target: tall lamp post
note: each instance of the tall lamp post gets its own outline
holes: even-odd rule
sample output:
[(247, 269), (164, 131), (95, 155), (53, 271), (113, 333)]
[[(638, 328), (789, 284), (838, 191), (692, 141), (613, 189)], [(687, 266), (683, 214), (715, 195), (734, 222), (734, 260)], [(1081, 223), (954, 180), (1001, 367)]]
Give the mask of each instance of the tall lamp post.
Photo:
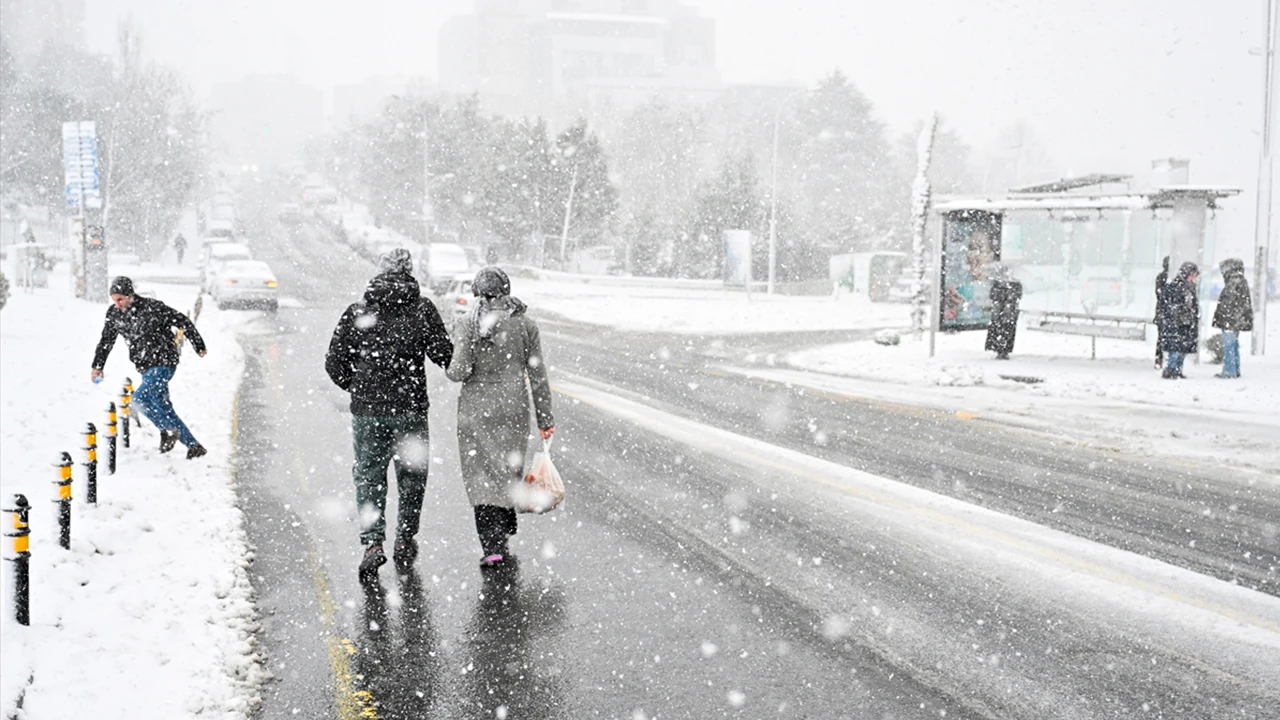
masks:
[(791, 93), (780, 101), (774, 114), (773, 121), (771, 188), (768, 253), (768, 271), (767, 294), (773, 295), (775, 288), (777, 249), (776, 245), (777, 213), (777, 173), (780, 117), (783, 110), (791, 100), (812, 90), (811, 88), (802, 88)]
[(1265, 57), (1262, 141), (1257, 192), (1257, 213), (1255, 229), (1255, 273), (1253, 289), (1257, 307), (1257, 319), (1252, 335), (1252, 355), (1265, 355), (1270, 248), (1270, 228), (1272, 211), (1272, 180), (1273, 166), (1270, 146), (1271, 140), (1276, 31), (1273, 24), (1280, 24), (1280, 16), (1274, 11), (1273, 0), (1265, 0), (1267, 21), (1264, 26), (1264, 43), (1262, 51)]

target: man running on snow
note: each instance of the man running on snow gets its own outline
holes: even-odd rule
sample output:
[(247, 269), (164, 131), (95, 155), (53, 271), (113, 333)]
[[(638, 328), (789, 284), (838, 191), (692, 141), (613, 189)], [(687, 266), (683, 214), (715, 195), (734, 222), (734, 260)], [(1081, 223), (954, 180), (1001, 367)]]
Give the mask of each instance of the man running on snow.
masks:
[(205, 344), (194, 324), (187, 316), (158, 300), (136, 295), (130, 278), (118, 275), (109, 286), (112, 305), (107, 311), (103, 330), (93, 358), (91, 379), (97, 382), (103, 375), (103, 368), (118, 336), (123, 336), (129, 348), (130, 359), (141, 374), (141, 382), (134, 394), (134, 399), (147, 417), (160, 431), (160, 453), (169, 452), (179, 440), (187, 447), (187, 459), (193, 459), (205, 455), (207, 451), (196, 439), (177, 414), (170, 400), (168, 384), (175, 372), (179, 360), (180, 346), (175, 339), (173, 328), (179, 328), (202, 358), (207, 354)]

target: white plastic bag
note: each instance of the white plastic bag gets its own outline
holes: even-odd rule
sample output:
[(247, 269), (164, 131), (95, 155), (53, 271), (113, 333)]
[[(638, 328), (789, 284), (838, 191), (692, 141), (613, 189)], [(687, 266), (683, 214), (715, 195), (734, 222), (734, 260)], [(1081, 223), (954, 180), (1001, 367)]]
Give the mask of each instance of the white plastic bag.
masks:
[(542, 514), (551, 511), (562, 502), (565, 492), (564, 484), (550, 457), (551, 440), (543, 440), (543, 449), (535, 454), (522, 482), (513, 489), (513, 504), (517, 512)]

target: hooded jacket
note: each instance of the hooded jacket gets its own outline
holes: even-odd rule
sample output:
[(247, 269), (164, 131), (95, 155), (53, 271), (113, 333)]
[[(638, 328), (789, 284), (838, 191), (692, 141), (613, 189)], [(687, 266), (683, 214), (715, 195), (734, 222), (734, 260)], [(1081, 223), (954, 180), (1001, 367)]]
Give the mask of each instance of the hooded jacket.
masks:
[(94, 355), (92, 367), (102, 370), (118, 336), (123, 336), (128, 346), (130, 360), (140, 372), (156, 367), (176, 367), (179, 361), (180, 347), (176, 341), (175, 328), (182, 330), (197, 352), (204, 352), (206, 348), (203, 340), (192, 321), (184, 314), (155, 299), (134, 295), (128, 308), (122, 311), (113, 305), (107, 310), (102, 334)]
[(1191, 353), (1198, 352), (1199, 308), (1196, 285), (1190, 281), (1190, 276), (1199, 271), (1195, 263), (1187, 262), (1180, 267), (1178, 274), (1165, 285), (1162, 292), (1163, 305), (1160, 326), (1160, 348), (1166, 352)]
[(351, 395), (351, 411), (354, 415), (379, 416), (425, 413), (429, 406), (425, 368), (427, 358), (442, 368), (447, 368), (454, 349), (434, 304), (421, 297), (419, 283), (408, 273), (394, 271), (379, 274), (370, 281), (362, 301), (348, 307), (335, 328), (326, 357), (325, 368), (332, 381)]
[(1226, 259), (1220, 265), (1223, 275), (1224, 283), (1212, 321), (1213, 327), (1227, 331), (1244, 332), (1253, 330), (1253, 313), (1250, 293), (1242, 259)]

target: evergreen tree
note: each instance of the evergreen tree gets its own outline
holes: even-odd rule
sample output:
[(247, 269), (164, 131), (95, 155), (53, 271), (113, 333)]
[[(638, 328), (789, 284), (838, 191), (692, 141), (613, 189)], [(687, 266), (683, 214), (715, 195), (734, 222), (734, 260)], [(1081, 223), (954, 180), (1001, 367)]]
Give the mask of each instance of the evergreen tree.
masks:
[(543, 229), (560, 217), (553, 198), (552, 169), (552, 154), (545, 121), (540, 118), (536, 120), (502, 121), (495, 124), (496, 144), (498, 161), (494, 168), (495, 175), (484, 198), (487, 228), (504, 244), (506, 257), (540, 260), (533, 255), (536, 248), (532, 241), (543, 234)]
[(736, 157), (726, 158), (717, 177), (701, 186), (697, 194), (689, 232), (681, 237), (676, 247), (675, 264), (678, 274), (685, 277), (706, 278), (720, 277), (723, 269), (723, 233), (727, 230), (746, 230), (753, 233), (753, 277), (760, 278), (762, 253), (767, 260), (767, 246), (761, 240), (763, 229), (767, 220), (767, 210), (759, 195), (754, 159), (749, 153)]

